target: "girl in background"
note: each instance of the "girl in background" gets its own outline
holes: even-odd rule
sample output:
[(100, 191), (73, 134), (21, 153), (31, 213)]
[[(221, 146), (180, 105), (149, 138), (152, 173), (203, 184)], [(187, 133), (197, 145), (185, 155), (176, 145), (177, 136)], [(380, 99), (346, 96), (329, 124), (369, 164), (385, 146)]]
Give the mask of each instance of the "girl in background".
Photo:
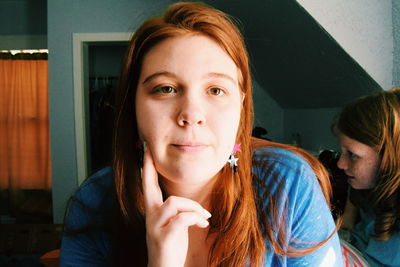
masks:
[(400, 266), (400, 235), (399, 231), (400, 221), (400, 155), (400, 88), (386, 91), (382, 91), (358, 99), (344, 108), (339, 117), (336, 125), (342, 152), (337, 165), (347, 173), (350, 188), (348, 198), (343, 216), (342, 228), (348, 236), (348, 241), (358, 249), (372, 266)]

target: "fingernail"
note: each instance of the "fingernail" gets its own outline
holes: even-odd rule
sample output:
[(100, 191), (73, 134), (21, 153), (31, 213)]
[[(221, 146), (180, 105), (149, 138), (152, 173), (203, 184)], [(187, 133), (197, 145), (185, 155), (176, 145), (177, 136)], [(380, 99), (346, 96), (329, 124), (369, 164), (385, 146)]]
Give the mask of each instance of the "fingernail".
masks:
[(205, 217), (208, 218), (210, 218), (212, 216), (210, 212), (205, 209), (203, 209)]

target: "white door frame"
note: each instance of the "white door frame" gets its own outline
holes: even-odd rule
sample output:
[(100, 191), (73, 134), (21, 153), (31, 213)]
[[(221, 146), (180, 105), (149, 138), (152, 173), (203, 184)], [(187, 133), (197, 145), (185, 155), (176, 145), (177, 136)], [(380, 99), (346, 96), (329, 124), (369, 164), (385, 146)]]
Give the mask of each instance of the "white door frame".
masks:
[(80, 185), (86, 178), (88, 174), (87, 165), (87, 146), (86, 141), (88, 120), (89, 116), (88, 109), (88, 92), (84, 89), (88, 87), (89, 83), (88, 78), (88, 47), (90, 43), (125, 42), (129, 41), (133, 33), (73, 33), (73, 71), (74, 93), (75, 130), (76, 159), (77, 163), (78, 185)]

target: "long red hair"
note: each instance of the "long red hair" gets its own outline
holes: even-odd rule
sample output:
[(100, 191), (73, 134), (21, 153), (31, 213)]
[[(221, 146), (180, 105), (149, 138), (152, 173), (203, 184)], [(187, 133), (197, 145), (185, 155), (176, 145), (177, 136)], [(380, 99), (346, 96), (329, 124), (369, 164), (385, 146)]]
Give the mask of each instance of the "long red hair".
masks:
[[(135, 33), (131, 40), (123, 67), (117, 100), (116, 120), (114, 134), (114, 145), (113, 162), (114, 168), (116, 197), (121, 224), (118, 226), (116, 238), (116, 258), (120, 259), (129, 257), (134, 258), (137, 265), (146, 265), (147, 259), (144, 218), (143, 197), (140, 175), (140, 160), (141, 156), (134, 104), (137, 84), (143, 58), (148, 51), (157, 44), (168, 38), (190, 34), (198, 34), (207, 36), (219, 44), (234, 61), (239, 71), (239, 85), (245, 97), (243, 103), (236, 143), (241, 143), (240, 164), (237, 172), (233, 173), (228, 164), (221, 170), (213, 191), (211, 202), (211, 212), (213, 216), (210, 221), (210, 232), (216, 236), (209, 255), (209, 266), (260, 266), (266, 251), (264, 239), (258, 217), (256, 198), (253, 187), (252, 166), (252, 154), (254, 145), (251, 139), (251, 134), (253, 115), (253, 110), (251, 78), (247, 53), (242, 36), (233, 19), (224, 13), (200, 3), (190, 3), (180, 2), (171, 5), (163, 15), (146, 21)], [(320, 182), (328, 199), (329, 192), (328, 175), (322, 171), (322, 165), (316, 164), (315, 160), (310, 158), (310, 166), (319, 166), (316, 171), (320, 171)], [(273, 238), (272, 228), (267, 228), (267, 236), (277, 254), (288, 254), (281, 244)], [(307, 159), (307, 154), (298, 152)]]

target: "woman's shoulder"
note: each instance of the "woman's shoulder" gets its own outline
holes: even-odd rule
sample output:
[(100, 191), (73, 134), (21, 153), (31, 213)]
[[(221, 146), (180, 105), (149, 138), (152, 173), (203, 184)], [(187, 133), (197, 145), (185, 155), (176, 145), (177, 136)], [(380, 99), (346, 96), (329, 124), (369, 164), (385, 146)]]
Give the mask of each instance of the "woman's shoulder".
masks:
[(85, 180), (79, 187), (77, 191), (73, 197), (77, 199), (91, 207), (95, 207), (99, 205), (105, 195), (109, 193), (113, 188), (113, 176), (114, 178), (112, 167), (108, 166), (96, 172)]
[(112, 218), (114, 201), (113, 178), (113, 172), (111, 167), (107, 167), (95, 173), (85, 180), (80, 186), (73, 196), (69, 205), (65, 224), (66, 230), (72, 232), (87, 228), (105, 225), (111, 216)]
[(271, 171), (273, 170), (283, 172), (297, 172), (312, 171), (310, 166), (308, 162), (300, 155), (293, 151), (283, 146), (276, 146), (272, 144), (268, 146), (259, 147), (255, 148), (253, 155), (253, 169), (258, 169)]
[(259, 147), (254, 150), (253, 156), (253, 160), (260, 161), (273, 161), (283, 163), (290, 163), (290, 165), (295, 164), (304, 165), (302, 164), (307, 164), (303, 157), (302, 157), (296, 153), (295, 152), (283, 147), (271, 145), (272, 146)]
[(292, 150), (289, 146), (278, 144), (270, 143), (265, 146), (259, 146), (254, 149), (253, 158), (253, 168), (252, 166), (253, 174), (256, 179), (257, 185), (266, 186), (270, 187), (273, 191), (278, 186), (283, 187), (290, 191), (295, 190), (306, 191), (312, 188), (318, 188), (319, 186), (316, 175), (306, 159), (299, 153), (295, 153), (296, 149)]
[[(310, 247), (310, 244), (316, 244), (322, 240), (326, 240), (335, 230), (335, 225), (330, 211), (316, 176), (310, 165), (314, 163), (314, 159), (310, 159), (311, 155), (297, 148), (282, 144), (264, 142), (254, 147), (253, 160), (253, 181), (255, 185), (255, 191), (258, 198), (264, 205), (259, 205), (259, 210), (268, 216), (272, 216), (277, 223), (275, 227), (279, 228), (283, 226), (287, 234), (289, 245), (294, 249), (305, 249)], [(287, 265), (308, 265), (326, 266), (322, 263), (328, 254), (334, 259), (341, 260), (340, 248), (337, 235), (334, 235), (327, 243), (315, 251), (302, 257), (298, 257), (288, 258)]]

